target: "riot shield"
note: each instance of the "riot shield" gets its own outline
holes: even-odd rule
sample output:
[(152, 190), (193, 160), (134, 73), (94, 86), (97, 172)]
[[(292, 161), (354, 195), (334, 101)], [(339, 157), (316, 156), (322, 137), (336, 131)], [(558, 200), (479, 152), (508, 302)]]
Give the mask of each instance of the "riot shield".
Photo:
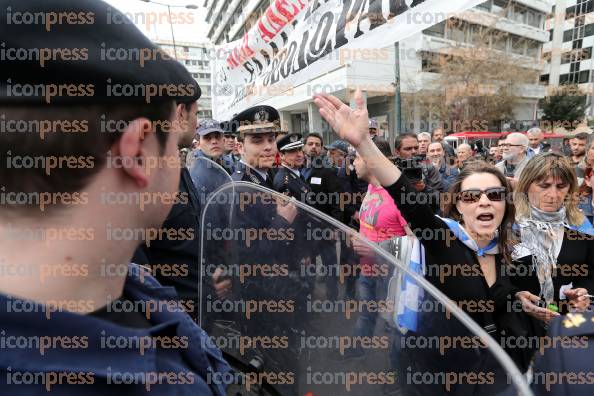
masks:
[[(228, 172), (219, 164), (205, 157), (198, 157), (193, 159), (192, 164), (189, 169), (191, 178), (198, 192), (198, 197), (201, 209), (202, 211), (206, 205), (209, 198), (217, 189), (225, 184), (232, 182), (232, 179)], [(230, 203), (227, 207), (231, 207)]]
[[(204, 210), (202, 236), (204, 245), (224, 246), (224, 256), (214, 249), (204, 249), (199, 320), (212, 342), (220, 348), (229, 362), (238, 371), (211, 379), (231, 384), (230, 394), (284, 395), (462, 395), (531, 394), (521, 372), (498, 342), (423, 276), (421, 244), (413, 237), (394, 238), (379, 244), (371, 243), (357, 233), (311, 207), (251, 183), (237, 182), (222, 188), (212, 196)], [(214, 227), (221, 212), (230, 213), (224, 228)]]

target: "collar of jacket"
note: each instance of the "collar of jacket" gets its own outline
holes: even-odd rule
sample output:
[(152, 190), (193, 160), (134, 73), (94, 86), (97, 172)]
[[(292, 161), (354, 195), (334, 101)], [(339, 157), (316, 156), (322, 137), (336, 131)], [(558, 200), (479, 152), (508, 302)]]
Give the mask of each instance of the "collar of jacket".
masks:
[(188, 356), (185, 360), (191, 369), (201, 376), (211, 371), (209, 360), (219, 363), (223, 368), (226, 364), (217, 348), (203, 341), (209, 337), (197, 326), (178, 304), (171, 303), (177, 300), (174, 288), (161, 286), (150, 274), (150, 270), (135, 264), (130, 264), (123, 293), (132, 301), (142, 301), (148, 304), (158, 304), (159, 300), (168, 302), (150, 314), (150, 321), (155, 325), (147, 329), (129, 328), (91, 316), (62, 311), (52, 312), (47, 319), (45, 305), (0, 294), (0, 320), (4, 342), (8, 342), (10, 336), (31, 339), (39, 339), (41, 335), (51, 337), (87, 337), (89, 345), (85, 348), (46, 348), (42, 354), (34, 341), (29, 348), (11, 348), (4, 345), (0, 354), (0, 367), (11, 367), (12, 371), (53, 372), (91, 372), (96, 377), (107, 378), (118, 372), (159, 372), (157, 365), (157, 349), (145, 347), (142, 356), (138, 347), (110, 349), (106, 343), (108, 337), (131, 340), (140, 340), (160, 335), (188, 337), (188, 349), (179, 348), (180, 354)]

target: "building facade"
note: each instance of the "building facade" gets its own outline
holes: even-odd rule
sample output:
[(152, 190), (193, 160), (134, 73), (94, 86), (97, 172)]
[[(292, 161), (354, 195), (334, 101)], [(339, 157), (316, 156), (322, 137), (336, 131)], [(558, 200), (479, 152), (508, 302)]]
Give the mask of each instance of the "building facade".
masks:
[(153, 41), (172, 57), (174, 57), (185, 66), (200, 86), (201, 90), (201, 97), (198, 102), (198, 119), (212, 118), (212, 90), (211, 79), (212, 45), (203, 43), (179, 42), (175, 41), (175, 46), (171, 40), (157, 40)]
[(592, 103), (592, 94), (594, 78), (592, 54), (592, 48), (594, 44), (594, 0), (556, 0), (553, 10), (547, 21), (547, 26), (550, 36), (550, 40), (543, 49), (544, 68), (541, 77), (541, 83), (547, 86), (552, 91), (561, 86), (568, 85), (578, 85), (580, 89), (588, 95), (588, 106), (587, 115), (594, 116), (594, 107)]
[[(493, 25), (496, 30), (503, 32), (504, 38), (492, 43), (494, 49), (506, 57), (516, 57), (534, 68), (534, 81), (519, 87), (519, 101), (514, 107), (514, 119), (530, 124), (536, 117), (538, 100), (545, 96), (545, 89), (539, 82), (542, 47), (549, 39), (549, 34), (545, 28), (546, 17), (550, 13), (552, 5), (548, 0), (488, 0), (457, 17), (463, 23), (455, 23), (455, 29), (449, 27), (447, 21), (401, 41), (397, 47), (393, 46), (379, 50), (373, 58), (354, 57), (342, 63), (339, 68), (319, 76), (312, 76), (310, 81), (294, 88), (290, 95), (280, 95), (262, 103), (273, 105), (281, 111), (281, 121), (289, 131), (302, 133), (320, 132), (329, 140), (336, 137), (322, 120), (312, 100), (312, 96), (321, 91), (334, 94), (346, 103), (351, 102), (355, 87), (365, 91), (367, 104), (370, 115), (378, 120), (385, 136), (391, 141), (395, 134), (405, 131), (423, 132), (441, 124), (440, 117), (419, 106), (400, 109), (399, 103), (406, 104), (406, 96), (413, 94), (420, 89), (427, 89), (436, 77), (436, 71), (426, 68), (428, 55), (446, 52), (451, 47), (472, 45), (473, 31), (478, 24)], [(207, 35), (214, 45), (240, 39), (258, 20), (270, 4), (269, 0), (228, 1), (220, 0), (205, 0)], [(396, 89), (400, 80), (400, 92)]]
[[(439, 81), (438, 68), (432, 67), (432, 61), (442, 55), (455, 53), (455, 49), (475, 47), (475, 40), (481, 40), (480, 46), (494, 55), (503, 57), (502, 66), (507, 62), (517, 65), (522, 65), (531, 70), (531, 82), (514, 85), (515, 100), (513, 104), (513, 118), (496, 123), (474, 119), (461, 122), (442, 120), (426, 106), (415, 104), (403, 109), (403, 128), (408, 132), (429, 131), (438, 126), (443, 127), (448, 132), (458, 132), (462, 130), (481, 130), (488, 129), (525, 130), (529, 128), (537, 117), (538, 100), (545, 96), (546, 91), (538, 82), (538, 76), (543, 67), (541, 59), (542, 49), (549, 39), (545, 24), (552, 5), (548, 0), (489, 0), (432, 27), (401, 42), (400, 47), (400, 69), (403, 103), (414, 103), (415, 100), (407, 100), (426, 89), (430, 90)], [(485, 74), (485, 69), (475, 72)]]

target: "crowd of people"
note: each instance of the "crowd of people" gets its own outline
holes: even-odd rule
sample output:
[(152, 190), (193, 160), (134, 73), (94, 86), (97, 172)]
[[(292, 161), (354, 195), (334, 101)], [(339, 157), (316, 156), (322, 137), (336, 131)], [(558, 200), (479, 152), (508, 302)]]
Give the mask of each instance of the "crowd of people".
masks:
[[(491, 302), (495, 308), (491, 314), (468, 312), (474, 320), (495, 337), (545, 337), (550, 320), (557, 316), (587, 310), (592, 302), (590, 294), (594, 286), (594, 229), (592, 225), (592, 196), (594, 144), (585, 133), (568, 138), (569, 152), (552, 152), (541, 129), (534, 128), (524, 133), (511, 133), (492, 147), (463, 143), (454, 148), (444, 140), (444, 131), (438, 128), (431, 133), (406, 133), (396, 136), (392, 151), (389, 142), (379, 136), (376, 121), (366, 119), (355, 126), (340, 122), (342, 130), (335, 130), (343, 138), (326, 145), (321, 134), (311, 133), (306, 136), (278, 132), (278, 112), (272, 107), (258, 106), (231, 120), (238, 125), (246, 123), (251, 127), (246, 130), (220, 127), (212, 132), (221, 147), (235, 137), (236, 143), (213, 155), (202, 135), (192, 155), (198, 158), (208, 152), (209, 158), (225, 167), (234, 180), (252, 182), (290, 196), (353, 228), (368, 240), (381, 246), (384, 241), (408, 235), (418, 237), (424, 247), (426, 268), (437, 268), (436, 272), (424, 274), (426, 278), (454, 301)], [(360, 263), (360, 272), (353, 276), (344, 297), (375, 301), (381, 295), (382, 279), (372, 272), (376, 253), (355, 237), (352, 242), (353, 251), (344, 248), (339, 261), (343, 264), (354, 261)], [(360, 193), (361, 200), (343, 208), (307, 198), (310, 191), (328, 195), (338, 192)], [(363, 310), (353, 333), (371, 336), (376, 326), (377, 314)], [(444, 283), (442, 271), (453, 263), (480, 267), (474, 276), (449, 277)], [(507, 348), (518, 367), (527, 370), (534, 355), (534, 348)], [(335, 98), (321, 96), (315, 100), (330, 125), (338, 124), (329, 114), (341, 106)], [(420, 230), (452, 232), (461, 242), (452, 246), (447, 238), (424, 237)], [(289, 224), (295, 220), (296, 212), (278, 211)], [(510, 298), (521, 306), (521, 312), (509, 311)], [(336, 289), (328, 284), (327, 298), (337, 297)], [(336, 257), (321, 257), (322, 264), (336, 262)], [(236, 150), (240, 155), (239, 161), (230, 160)], [(204, 188), (205, 183), (198, 181), (196, 187)], [(263, 126), (255, 118), (267, 120)], [(360, 349), (350, 354), (361, 355)], [(190, 172), (200, 172), (195, 166)]]

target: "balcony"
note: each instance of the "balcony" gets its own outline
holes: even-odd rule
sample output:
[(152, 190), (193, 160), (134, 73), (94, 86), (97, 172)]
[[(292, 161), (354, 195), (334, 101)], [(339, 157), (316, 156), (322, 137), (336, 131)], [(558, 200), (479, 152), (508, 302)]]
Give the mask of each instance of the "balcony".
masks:
[(549, 42), (549, 32), (543, 29), (538, 28), (503, 17), (482, 10), (470, 9), (456, 15), (460, 19), (472, 23), (482, 25), (506, 32), (538, 41), (544, 43)]
[(528, 7), (542, 12), (548, 14), (551, 12), (552, 7), (555, 2), (551, 0), (515, 0), (516, 3), (524, 5)]

